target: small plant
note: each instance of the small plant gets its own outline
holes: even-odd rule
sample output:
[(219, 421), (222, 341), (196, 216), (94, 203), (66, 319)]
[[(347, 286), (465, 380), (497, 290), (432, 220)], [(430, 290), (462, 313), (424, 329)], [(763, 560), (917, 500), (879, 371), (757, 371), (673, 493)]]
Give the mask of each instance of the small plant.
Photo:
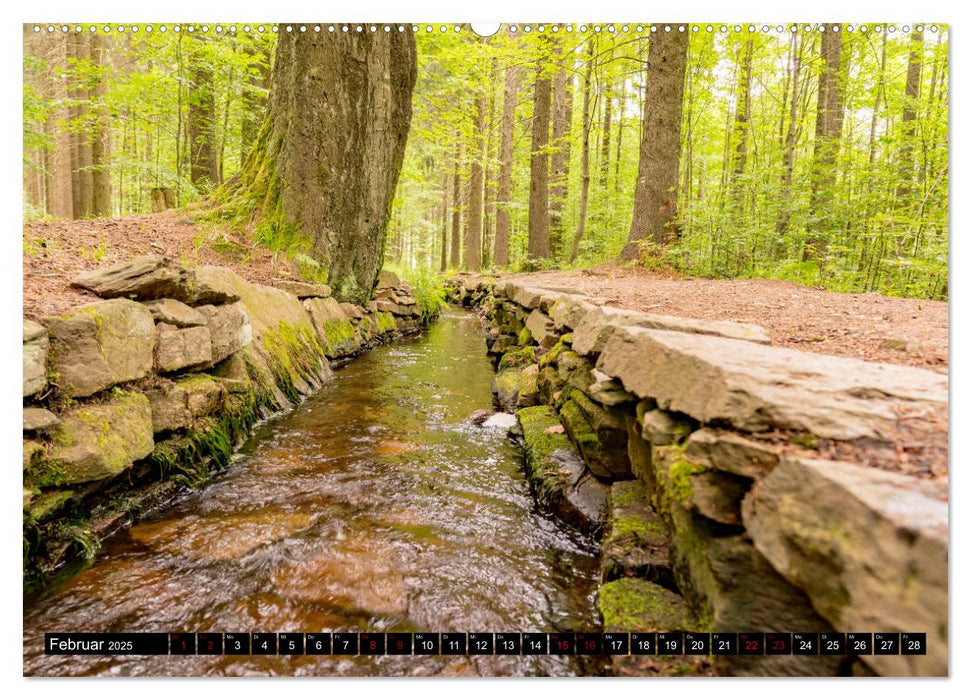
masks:
[(412, 288), (412, 294), (417, 301), (420, 312), (420, 321), (422, 325), (426, 324), (446, 306), (446, 293), (443, 280), (440, 276), (426, 268), (419, 269), (403, 275)]

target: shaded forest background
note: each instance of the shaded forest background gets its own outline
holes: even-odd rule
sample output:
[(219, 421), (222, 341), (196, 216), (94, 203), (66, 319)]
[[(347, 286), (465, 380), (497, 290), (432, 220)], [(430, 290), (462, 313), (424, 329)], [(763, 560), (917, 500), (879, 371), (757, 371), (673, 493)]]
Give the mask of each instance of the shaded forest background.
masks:
[[(945, 26), (884, 27), (672, 25), (682, 36), (660, 36), (648, 25), (515, 27), (484, 40), (464, 28), (418, 27), (418, 72), (408, 144), (387, 232), (385, 262), (412, 270), (575, 268), (628, 257), (645, 266), (709, 277), (772, 276), (848, 291), (947, 298), (948, 213), (948, 41)], [(24, 198), (26, 219), (119, 216), (218, 201), (253, 145), (266, 112), (276, 37), (271, 28), (162, 27), (91, 32), (88, 25), (39, 31), (24, 27)], [(310, 248), (280, 227), (233, 221), (255, 242), (306, 259)], [(661, 228), (638, 230), (657, 213), (648, 186), (665, 178), (673, 184), (659, 194), (669, 206)], [(674, 121), (660, 137), (655, 125)]]

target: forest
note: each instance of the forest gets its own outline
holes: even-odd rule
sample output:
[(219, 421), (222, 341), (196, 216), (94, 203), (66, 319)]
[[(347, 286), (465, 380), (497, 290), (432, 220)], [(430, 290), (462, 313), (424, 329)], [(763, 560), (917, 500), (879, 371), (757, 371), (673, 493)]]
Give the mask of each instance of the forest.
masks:
[[(504, 25), (494, 37), (479, 37), (466, 25), (64, 25), (24, 26), (24, 219), (115, 217), (185, 207), (194, 217), (222, 221), (237, 235), (282, 252), (332, 284), (341, 269), (356, 265), (314, 239), (292, 212), (308, 208), (269, 196), (280, 184), (332, 177), (330, 163), (372, 163), (395, 193), (390, 207), (345, 201), (311, 214), (333, 233), (350, 217), (371, 223), (366, 235), (380, 239), (378, 264), (411, 271), (563, 269), (617, 263), (700, 277), (766, 277), (792, 280), (838, 291), (940, 299), (948, 296), (948, 39), (946, 25), (875, 25)], [(267, 169), (267, 163), (292, 162), (280, 130), (298, 128), (272, 116), (271, 102), (291, 99), (319, 76), (292, 57), (298, 39), (316, 43), (327, 66), (345, 60), (329, 53), (325, 38), (375, 42), (390, 33), (391, 48), (374, 84), (414, 85), (406, 105), (407, 90), (374, 91), (367, 105), (375, 139), (383, 119), (406, 126), (407, 145), (386, 150), (349, 136), (345, 145), (309, 154), (304, 165)], [(412, 33), (417, 75), (407, 75), (406, 44), (395, 38)], [(361, 296), (353, 284), (337, 296)]]

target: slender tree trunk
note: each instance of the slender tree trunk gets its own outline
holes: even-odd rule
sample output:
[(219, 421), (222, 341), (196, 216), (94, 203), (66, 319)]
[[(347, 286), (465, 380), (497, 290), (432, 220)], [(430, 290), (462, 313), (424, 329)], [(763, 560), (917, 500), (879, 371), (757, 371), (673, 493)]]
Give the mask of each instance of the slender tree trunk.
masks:
[(750, 100), (752, 63), (754, 42), (751, 38), (745, 42), (742, 58), (740, 81), (740, 95), (735, 117), (736, 142), (735, 159), (733, 174), (734, 198), (740, 198), (742, 194), (739, 185), (739, 178), (745, 173), (748, 155), (748, 135), (751, 116), (751, 107)]
[(487, 126), (486, 131), (487, 135), (485, 151), (484, 194), (483, 232), (481, 244), (481, 267), (486, 268), (491, 266), (496, 208), (496, 187), (494, 167), (495, 158), (496, 104), (495, 85), (497, 81), (497, 61), (493, 58), (489, 90)]
[(475, 100), (476, 119), (473, 136), (473, 147), (470, 156), (470, 172), (468, 198), (468, 209), (466, 221), (463, 262), (463, 268), (467, 270), (480, 270), (482, 262), (481, 257), (483, 213), (484, 178), (483, 174), (484, 142), (483, 134), (485, 127), (486, 111), (485, 98), (479, 95)]
[(555, 258), (562, 247), (564, 234), (562, 220), (563, 210), (567, 194), (567, 186), (571, 114), (568, 85), (569, 75), (569, 59), (564, 59), (562, 52), (562, 40), (558, 37), (554, 37), (554, 55), (558, 69), (553, 80), (553, 105), (550, 204), (551, 254)]
[(49, 58), (50, 96), (59, 106), (50, 114), (45, 130), (54, 142), (53, 149), (47, 154), (47, 172), (45, 186), (47, 198), (47, 212), (52, 216), (68, 219), (74, 218), (72, 153), (74, 153), (73, 136), (68, 129), (62, 126), (71, 116), (71, 111), (66, 105), (69, 94), (68, 83), (68, 58), (72, 51), (73, 37), (63, 35), (51, 40)]
[(248, 41), (243, 49), (249, 63), (247, 85), (241, 94), (242, 120), (240, 131), (241, 160), (245, 157), (254, 144), (258, 135), (259, 127), (267, 109), (271, 70), (271, 58), (264, 42), (256, 45)]
[(836, 181), (843, 116), (842, 93), (842, 36), (836, 25), (826, 25), (820, 44), (820, 54), (821, 64), (817, 97), (817, 117), (811, 175), (810, 230), (803, 251), (803, 260), (820, 260), (825, 256), (829, 239), (836, 224), (833, 212), (833, 187)]
[(791, 82), (791, 97), (788, 129), (786, 133), (783, 166), (783, 192), (781, 209), (776, 228), (779, 235), (784, 236), (789, 230), (791, 223), (791, 195), (795, 156), (795, 148), (798, 137), (798, 108), (800, 100), (799, 80), (801, 69), (802, 48), (805, 41), (797, 34), (793, 34), (790, 46)]
[(603, 117), (603, 127), (599, 168), (598, 187), (602, 190), (606, 191), (610, 160), (611, 132), (612, 125), (613, 84), (611, 79), (605, 75), (608, 69), (604, 68), (604, 73), (602, 89)]
[(899, 180), (897, 191), (897, 199), (899, 204), (906, 206), (910, 203), (914, 177), (914, 143), (916, 139), (917, 109), (920, 92), (924, 42), (922, 32), (915, 29), (911, 36), (904, 104), (902, 112), (901, 127), (902, 142), (900, 151)]
[(876, 134), (880, 107), (885, 87), (886, 53), (887, 32), (882, 32), (880, 68), (878, 82), (875, 91), (874, 104), (871, 118), (868, 148), (868, 162), (872, 173), (875, 161), (876, 153)]
[(537, 63), (533, 102), (534, 106), (532, 129), (530, 167), (530, 187), (528, 229), (528, 245), (527, 256), (530, 261), (544, 260), (550, 258), (549, 207), (549, 156), (547, 150), (549, 146), (551, 82), (546, 65), (546, 51), (541, 51), (540, 57)]
[(447, 167), (443, 167), (442, 182), (442, 201), (440, 221), (440, 226), (441, 232), (440, 239), (440, 263), (439, 268), (441, 272), (446, 272), (448, 265), (448, 254), (449, 250), (448, 237), (448, 214), (449, 194), (448, 185), (449, 173)]
[(450, 260), (450, 267), (457, 270), (461, 264), (460, 252), (461, 248), (461, 181), (460, 176), (462, 153), (462, 145), (460, 137), (456, 132), (455, 141), (456, 145), (454, 157), (452, 182), (453, 186), (452, 199), (452, 226)]
[(509, 65), (505, 70), (503, 109), (500, 139), (500, 155), (499, 176), (496, 209), (496, 225), (494, 247), (494, 262), (497, 267), (506, 267), (509, 263), (508, 249), (510, 229), (510, 207), (511, 203), (515, 113), (519, 80), (518, 67)]
[(574, 263), (579, 253), (580, 242), (585, 231), (590, 183), (590, 170), (589, 165), (591, 122), (591, 87), (594, 58), (594, 47), (593, 40), (591, 36), (587, 42), (587, 55), (583, 86), (582, 129), (581, 164), (581, 187), (578, 220), (571, 247), (570, 264)]
[(72, 194), (74, 218), (85, 218), (91, 216), (93, 205), (92, 149), (88, 130), (84, 121), (86, 107), (89, 103), (89, 97), (87, 83), (84, 75), (83, 64), (89, 61), (89, 53), (90, 39), (88, 35), (72, 34), (70, 39), (73, 68), (70, 72), (69, 99), (71, 103), (70, 111), (72, 134)]
[(254, 216), (281, 226), (289, 226), (311, 242), (311, 254), (327, 272), (327, 281), (338, 301), (365, 304), (371, 297), (384, 257), (385, 238), (411, 121), (411, 99), (417, 73), (415, 39), (411, 32), (378, 33), (281, 32), (277, 41), (268, 116), (238, 178), (225, 194), (236, 211), (253, 211)]
[(681, 146), (681, 125), (683, 113), (683, 95), (689, 36), (688, 32), (657, 32), (651, 38), (648, 58), (645, 115), (634, 201), (634, 211), (628, 241), (621, 255), (624, 259), (633, 260), (638, 258), (640, 242), (646, 239), (663, 246), (677, 239), (677, 192)]

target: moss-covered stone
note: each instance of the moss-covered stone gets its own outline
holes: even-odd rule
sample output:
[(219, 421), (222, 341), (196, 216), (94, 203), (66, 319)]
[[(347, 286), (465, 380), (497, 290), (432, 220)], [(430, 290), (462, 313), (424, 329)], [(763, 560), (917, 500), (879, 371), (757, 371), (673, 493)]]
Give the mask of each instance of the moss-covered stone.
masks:
[(75, 484), (114, 477), (151, 452), (154, 447), (151, 408), (148, 400), (143, 394), (127, 393), (116, 397), (104, 404), (78, 406), (63, 413), (60, 427), (55, 435), (48, 461), (28, 472), (27, 478), (30, 483), (39, 486)]
[(618, 632), (638, 631), (642, 632), (657, 631), (690, 630), (694, 629), (684, 602), (680, 596), (652, 582), (635, 578), (623, 578), (603, 584), (597, 594), (597, 605), (605, 631)]
[(493, 391), (496, 395), (499, 405), (508, 412), (510, 412), (515, 409), (521, 384), (522, 369), (518, 367), (512, 367), (498, 372), (495, 376), (493, 382)]
[(520, 378), (520, 386), (516, 403), (518, 407), (528, 407), (537, 405), (540, 400), (538, 382), (539, 368), (537, 364), (532, 364), (523, 369)]
[(290, 401), (296, 401), (300, 396), (308, 393), (311, 388), (319, 386), (321, 379), (331, 374), (329, 366), (324, 359), (325, 354), (312, 327), (307, 323), (292, 325), (282, 320), (276, 331), (267, 331), (262, 334), (262, 344), (269, 358), (269, 365), (277, 385)]
[(552, 405), (564, 387), (564, 384), (557, 374), (555, 367), (548, 365), (541, 368), (537, 380), (537, 385), (541, 402)]
[(360, 348), (357, 341), (356, 330), (352, 322), (346, 319), (334, 319), (323, 323), (321, 328), (322, 344), (325, 355), (331, 359), (342, 357), (352, 354)]
[(40, 523), (50, 518), (60, 512), (63, 508), (74, 495), (74, 491), (70, 490), (56, 490), (42, 493), (33, 498), (25, 510), (26, 517), (35, 523)]
[(518, 332), (517, 344), (521, 346), (526, 346), (534, 344), (534, 339), (529, 329), (524, 327)]
[(522, 368), (537, 363), (535, 350), (535, 346), (527, 346), (519, 349), (510, 351), (505, 353), (500, 360), (498, 367), (498, 371), (502, 371), (510, 368)]
[(560, 413), (565, 427), (584, 460), (593, 473), (604, 478), (631, 478), (630, 464), (627, 455), (627, 431), (623, 418), (612, 414), (591, 400), (581, 392), (573, 390), (560, 407)]
[(607, 581), (625, 577), (635, 577), (647, 579), (670, 589), (675, 587), (670, 561), (667, 526), (649, 505), (647, 494), (639, 480), (616, 482), (611, 485), (608, 520), (602, 544), (601, 579)]

